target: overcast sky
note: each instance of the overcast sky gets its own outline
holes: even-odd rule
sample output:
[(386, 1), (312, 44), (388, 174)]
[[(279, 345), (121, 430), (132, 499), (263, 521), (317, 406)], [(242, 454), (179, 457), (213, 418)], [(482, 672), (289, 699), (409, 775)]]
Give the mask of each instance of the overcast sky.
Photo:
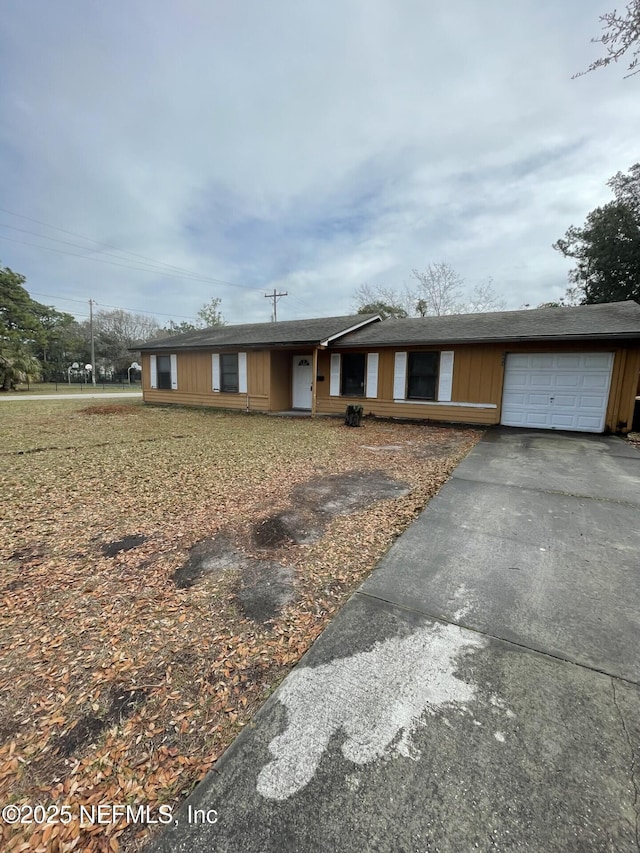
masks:
[(626, 63), (570, 79), (603, 53), (590, 39), (601, 31), (598, 16), (616, 5), (612, 0), (448, 0), (440, 3), (421, 0), (126, 0), (0, 0), (0, 264), (26, 275), (28, 291), (39, 301), (80, 316), (88, 314), (87, 300), (157, 315), (158, 320), (193, 318), (202, 304), (217, 295), (228, 322), (269, 321), (272, 302), (263, 295), (274, 288), (290, 293), (278, 303), (279, 320), (352, 312), (354, 288), (363, 283), (400, 287), (431, 262), (448, 262), (471, 285), (489, 280), (511, 309), (561, 296), (571, 264), (550, 246), (572, 224), (581, 225), (588, 211), (612, 198), (605, 181), (640, 159), (640, 76), (624, 80)]

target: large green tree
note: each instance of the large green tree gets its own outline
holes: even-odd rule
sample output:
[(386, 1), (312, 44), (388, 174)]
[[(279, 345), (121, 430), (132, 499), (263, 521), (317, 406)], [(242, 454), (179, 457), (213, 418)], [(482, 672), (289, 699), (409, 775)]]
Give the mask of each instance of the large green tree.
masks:
[(42, 376), (49, 378), (66, 369), (67, 364), (76, 359), (82, 345), (79, 325), (72, 316), (33, 300), (25, 288), (25, 277), (6, 267), (0, 269), (0, 389), (9, 391), (21, 382), (33, 380)]
[(24, 287), (25, 277), (6, 267), (0, 269), (0, 390), (7, 391), (14, 389), (19, 382), (36, 378), (39, 373), (39, 366), (30, 349), (39, 333), (40, 329), (33, 301)]
[(563, 237), (553, 244), (553, 248), (577, 262), (569, 274), (569, 280), (579, 291), (582, 304), (589, 304), (630, 300), (640, 301), (640, 164), (634, 164), (627, 175), (619, 172), (607, 184), (613, 191), (616, 199), (588, 213), (583, 227), (571, 226)]

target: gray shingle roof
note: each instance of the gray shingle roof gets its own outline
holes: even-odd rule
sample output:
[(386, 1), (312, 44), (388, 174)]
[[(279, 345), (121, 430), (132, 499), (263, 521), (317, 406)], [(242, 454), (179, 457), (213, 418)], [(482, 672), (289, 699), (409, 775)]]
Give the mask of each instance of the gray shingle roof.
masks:
[(558, 339), (575, 340), (600, 338), (640, 339), (640, 305), (632, 301), (581, 306), (570, 308), (547, 308), (501, 312), (404, 319), (388, 319), (354, 332), (336, 342), (336, 346), (363, 347), (368, 346), (470, 343)]
[(318, 344), (328, 339), (360, 324), (370, 323), (378, 318), (377, 314), (357, 315), (253, 324), (244, 324), (214, 327), (156, 340), (148, 341), (140, 345), (136, 349), (147, 351), (169, 350), (176, 351), (184, 349), (243, 347), (247, 348), (281, 346), (310, 345)]

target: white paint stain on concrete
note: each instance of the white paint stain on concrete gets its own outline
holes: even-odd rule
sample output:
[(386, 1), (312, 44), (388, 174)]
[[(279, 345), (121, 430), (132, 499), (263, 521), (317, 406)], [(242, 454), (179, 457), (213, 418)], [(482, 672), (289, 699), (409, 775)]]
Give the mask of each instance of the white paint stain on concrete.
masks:
[(503, 732), (497, 731), (495, 733), (494, 731), (494, 736), (497, 741), (503, 743), (505, 742), (505, 736)]
[(460, 603), (463, 605), (453, 613), (453, 621), (456, 623), (460, 623), (468, 614), (472, 608), (472, 597), (470, 591), (465, 584), (461, 584), (453, 595), (453, 599), (456, 604)]
[(495, 694), (492, 694), (489, 699), (490, 704), (501, 711), (505, 713), (507, 717), (511, 719), (515, 718), (515, 714), (512, 710), (507, 707), (505, 702), (499, 697)]
[(412, 741), (412, 734), (418, 726), (423, 724), (422, 717), (445, 707), (462, 713), (476, 695), (476, 687), (455, 675), (461, 654), (483, 647), (487, 641), (454, 625), (437, 624), (424, 627), (407, 637), (395, 637), (376, 643), (372, 649), (316, 667), (298, 668), (291, 673), (280, 688), (278, 699), (286, 707), (288, 715), (287, 728), (270, 742), (269, 749), (274, 757), (258, 774), (257, 791), (268, 799), (285, 800), (303, 788), (310, 782), (333, 735), (340, 731), (345, 735), (341, 753), (356, 765), (363, 765), (396, 752), (415, 761), (421, 755)]

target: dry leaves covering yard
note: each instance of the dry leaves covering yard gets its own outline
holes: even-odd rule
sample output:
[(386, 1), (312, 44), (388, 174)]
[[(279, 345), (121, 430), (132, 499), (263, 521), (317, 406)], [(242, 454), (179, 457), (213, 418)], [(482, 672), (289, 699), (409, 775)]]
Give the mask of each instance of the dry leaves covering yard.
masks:
[(140, 850), (149, 830), (144, 823), (79, 824), (79, 807), (115, 803), (147, 806), (153, 815), (161, 803), (177, 808), (389, 547), (480, 437), (480, 430), (366, 420), (361, 429), (351, 429), (334, 419), (291, 419), (194, 410), (144, 407), (138, 403), (91, 405), (87, 401), (2, 403), (0, 596), (0, 803), (71, 807), (73, 821), (0, 828), (4, 851)]

